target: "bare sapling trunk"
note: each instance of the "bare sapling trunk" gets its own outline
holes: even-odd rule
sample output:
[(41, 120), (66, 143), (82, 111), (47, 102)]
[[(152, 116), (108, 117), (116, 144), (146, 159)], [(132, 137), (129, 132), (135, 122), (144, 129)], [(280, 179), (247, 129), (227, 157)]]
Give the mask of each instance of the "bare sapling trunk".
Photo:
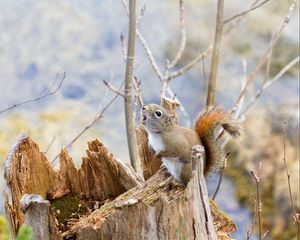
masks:
[(136, 25), (136, 0), (129, 0), (129, 32), (127, 53), (126, 62), (125, 85), (125, 94), (124, 98), (125, 114), (125, 120), (127, 136), (128, 146), (131, 164), (135, 171), (139, 170), (138, 169), (138, 160), (137, 147), (137, 143), (134, 124), (132, 98), (132, 82), (133, 76), (134, 54), (135, 45)]

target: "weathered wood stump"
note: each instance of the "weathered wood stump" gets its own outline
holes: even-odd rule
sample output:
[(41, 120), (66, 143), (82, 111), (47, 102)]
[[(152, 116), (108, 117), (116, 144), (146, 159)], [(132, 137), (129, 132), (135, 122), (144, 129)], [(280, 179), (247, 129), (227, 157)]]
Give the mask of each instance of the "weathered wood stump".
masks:
[[(146, 182), (141, 180), (131, 168), (113, 156), (98, 139), (90, 142), (80, 170), (75, 168), (73, 161), (66, 151), (62, 150), (60, 157), (60, 170), (54, 170), (44, 154), (39, 149), (38, 145), (27, 136), (22, 136), (16, 143), (6, 161), (5, 166), (5, 177), (8, 187), (6, 203), (6, 209), (13, 236), (24, 222), (33, 227), (35, 239), (136, 239), (217, 239), (217, 235), (222, 239), (230, 239), (229, 233), (235, 230), (235, 226), (216, 210), (211, 214), (210, 206), (201, 162), (198, 158), (197, 167), (194, 176), (186, 188), (178, 185), (162, 167), (152, 176)], [(25, 200), (20, 201), (25, 194), (31, 194), (30, 196), (26, 195)], [(34, 196), (32, 194), (39, 194), (41, 198)], [(40, 211), (44, 214), (34, 214)], [(214, 220), (213, 216), (218, 216)]]

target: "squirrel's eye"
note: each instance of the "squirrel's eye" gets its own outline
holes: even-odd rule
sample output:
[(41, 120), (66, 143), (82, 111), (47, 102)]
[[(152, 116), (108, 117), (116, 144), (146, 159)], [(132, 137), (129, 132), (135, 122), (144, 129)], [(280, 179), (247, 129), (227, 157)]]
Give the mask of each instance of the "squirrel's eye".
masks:
[(155, 114), (159, 119), (162, 115), (162, 112), (160, 110), (156, 110), (155, 113)]

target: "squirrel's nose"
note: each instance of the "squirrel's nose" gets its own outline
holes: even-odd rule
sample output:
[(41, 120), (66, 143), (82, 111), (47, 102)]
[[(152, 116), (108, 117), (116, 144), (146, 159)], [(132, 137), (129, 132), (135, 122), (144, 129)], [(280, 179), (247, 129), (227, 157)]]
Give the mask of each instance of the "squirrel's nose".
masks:
[(142, 108), (143, 111), (146, 110), (145, 104)]

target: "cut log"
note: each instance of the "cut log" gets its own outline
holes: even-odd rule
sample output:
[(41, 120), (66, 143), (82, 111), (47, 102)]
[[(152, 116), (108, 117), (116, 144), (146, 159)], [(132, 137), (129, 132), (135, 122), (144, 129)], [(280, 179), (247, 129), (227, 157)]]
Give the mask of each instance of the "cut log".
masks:
[[(220, 215), (216, 219), (212, 217), (202, 166), (203, 160), (196, 160), (197, 170), (186, 188), (180, 185), (170, 177), (163, 167), (145, 182), (141, 181), (132, 168), (126, 165), (112, 155), (98, 139), (88, 143), (87, 156), (83, 158), (81, 169), (76, 169), (72, 159), (64, 149), (60, 154), (60, 169), (55, 171), (37, 145), (27, 136), (22, 136), (15, 145), (5, 163), (5, 176), (9, 190), (6, 205), (6, 209), (11, 225), (11, 230), (15, 233), (28, 217), (26, 222), (33, 226), (31, 213), (35, 211), (35, 222), (45, 223), (43, 229), (49, 229), (49, 234), (59, 232), (57, 239), (63, 238), (82, 239), (207, 239), (217, 239), (217, 235), (228, 236), (221, 239), (230, 239), (227, 234), (233, 229), (226, 228), (228, 220), (221, 219)], [(26, 218), (21, 209), (20, 199), (26, 194), (39, 194), (44, 199), (49, 199), (52, 210), (46, 211), (47, 205), (30, 204), (30, 212), (26, 211)], [(42, 220), (44, 215), (47, 211), (50, 220), (56, 217), (56, 221)], [(215, 232), (215, 227), (222, 226), (222, 232)]]

